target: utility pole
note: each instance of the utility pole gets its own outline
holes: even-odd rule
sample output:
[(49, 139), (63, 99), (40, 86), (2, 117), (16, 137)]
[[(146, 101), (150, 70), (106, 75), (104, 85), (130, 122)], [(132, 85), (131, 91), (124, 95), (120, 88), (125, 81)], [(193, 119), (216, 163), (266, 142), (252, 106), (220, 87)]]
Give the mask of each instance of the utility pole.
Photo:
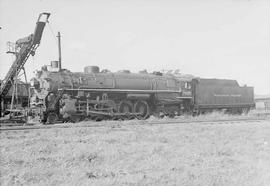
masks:
[(58, 47), (59, 61), (59, 70), (60, 72), (62, 68), (62, 64), (61, 49), (61, 36), (59, 31), (57, 36), (58, 40)]

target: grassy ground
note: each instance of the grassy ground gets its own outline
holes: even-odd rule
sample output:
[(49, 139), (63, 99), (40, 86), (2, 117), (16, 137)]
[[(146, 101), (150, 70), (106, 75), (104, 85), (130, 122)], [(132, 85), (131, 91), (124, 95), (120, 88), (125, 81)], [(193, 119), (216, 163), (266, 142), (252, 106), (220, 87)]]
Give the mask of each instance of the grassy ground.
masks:
[(265, 185), (270, 185), (270, 120), (266, 121), (246, 123), (242, 122), (236, 123), (199, 123), (159, 125), (131, 125), (137, 121), (121, 122), (107, 122), (106, 127), (86, 128), (75, 128), (23, 131), (2, 131), (0, 141), (1, 156), (0, 167), (1, 172), (0, 179), (1, 185), (163, 185)]

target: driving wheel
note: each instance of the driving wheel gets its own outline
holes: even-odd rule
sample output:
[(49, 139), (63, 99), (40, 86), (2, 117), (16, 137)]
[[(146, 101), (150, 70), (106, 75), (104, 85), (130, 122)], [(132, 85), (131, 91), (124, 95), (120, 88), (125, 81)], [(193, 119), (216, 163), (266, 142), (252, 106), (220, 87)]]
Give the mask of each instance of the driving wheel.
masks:
[(119, 107), (119, 113), (123, 113), (126, 114), (126, 118), (124, 119), (130, 119), (130, 113), (134, 112), (133, 111), (133, 106), (131, 102), (129, 101), (123, 100), (125, 101), (121, 101)]
[(56, 113), (52, 112), (50, 112), (47, 117), (47, 123), (49, 124), (53, 124), (57, 122), (58, 121), (58, 117)]
[(139, 114), (135, 117), (138, 119), (142, 120), (146, 119), (150, 116), (150, 112), (148, 103), (145, 101), (137, 101), (134, 106), (134, 112)]

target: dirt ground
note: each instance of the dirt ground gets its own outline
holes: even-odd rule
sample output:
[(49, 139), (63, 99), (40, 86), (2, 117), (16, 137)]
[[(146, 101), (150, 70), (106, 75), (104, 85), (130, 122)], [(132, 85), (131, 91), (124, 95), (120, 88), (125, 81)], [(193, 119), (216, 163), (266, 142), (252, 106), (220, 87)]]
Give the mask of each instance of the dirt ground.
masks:
[(122, 185), (219, 185), (266, 185), (270, 185), (270, 120), (266, 121), (245, 122), (195, 123), (185, 123), (162, 125), (137, 125), (136, 121), (128, 122), (106, 122), (106, 126), (94, 127), (45, 129), (26, 131), (1, 131), (0, 144), (1, 154), (0, 171), (1, 169), (0, 181), (1, 185)]

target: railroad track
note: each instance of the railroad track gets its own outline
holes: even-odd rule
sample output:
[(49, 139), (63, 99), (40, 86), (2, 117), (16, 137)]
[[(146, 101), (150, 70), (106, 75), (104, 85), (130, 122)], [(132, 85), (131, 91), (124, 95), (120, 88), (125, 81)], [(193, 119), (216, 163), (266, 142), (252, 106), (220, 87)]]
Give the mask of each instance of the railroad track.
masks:
[(56, 124), (52, 125), (44, 125), (40, 124), (34, 125), (18, 125), (8, 126), (8, 123), (6, 126), (1, 124), (0, 131), (8, 131), (29, 130), (50, 129), (78, 128), (91, 127), (103, 127), (107, 126), (112, 127), (116, 125), (165, 125), (184, 124), (195, 123), (216, 124), (227, 124), (252, 122), (269, 121), (270, 124), (270, 120), (265, 118), (243, 118), (235, 119), (237, 118), (229, 119), (231, 118), (227, 119), (223, 119), (217, 120), (218, 119), (208, 120), (188, 120), (172, 119), (164, 120), (166, 119), (156, 120), (140, 120), (118, 121), (105, 121), (97, 122), (93, 121), (83, 122), (75, 124), (71, 123)]

